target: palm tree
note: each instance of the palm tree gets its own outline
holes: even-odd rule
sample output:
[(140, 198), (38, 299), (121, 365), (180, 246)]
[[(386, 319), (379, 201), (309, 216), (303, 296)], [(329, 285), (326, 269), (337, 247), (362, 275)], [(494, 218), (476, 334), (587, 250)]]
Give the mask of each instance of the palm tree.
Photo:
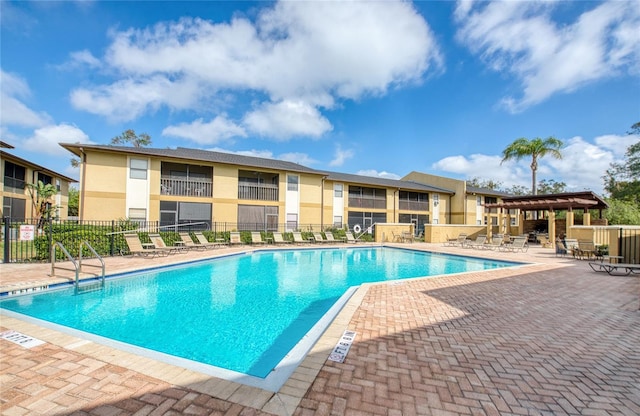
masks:
[(518, 160), (531, 156), (532, 162), (530, 166), (532, 171), (532, 191), (533, 195), (537, 195), (536, 180), (536, 174), (538, 166), (538, 159), (547, 155), (551, 155), (557, 159), (563, 159), (560, 150), (564, 145), (562, 141), (553, 137), (549, 137), (545, 139), (535, 138), (530, 140), (525, 138), (519, 138), (505, 148), (502, 154), (503, 158), (501, 162), (513, 159)]
[(59, 207), (50, 203), (52, 197), (58, 193), (57, 188), (51, 184), (44, 184), (40, 179), (36, 183), (28, 183), (25, 185), (30, 195), (35, 211), (36, 218), (38, 221), (38, 227), (41, 228), (43, 224), (43, 220), (47, 218), (50, 214), (55, 212)]

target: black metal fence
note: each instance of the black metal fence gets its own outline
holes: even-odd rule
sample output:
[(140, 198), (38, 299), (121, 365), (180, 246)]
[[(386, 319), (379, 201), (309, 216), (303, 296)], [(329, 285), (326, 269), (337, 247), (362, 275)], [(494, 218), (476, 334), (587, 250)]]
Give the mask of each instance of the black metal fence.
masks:
[[(2, 262), (51, 262), (51, 246), (57, 242), (61, 243), (72, 256), (79, 256), (81, 247), (83, 257), (91, 257), (92, 253), (81, 243), (86, 241), (102, 257), (127, 254), (129, 250), (123, 235), (132, 232), (137, 232), (143, 243), (152, 241), (148, 238), (149, 233), (160, 233), (168, 245), (181, 240), (178, 232), (190, 232), (201, 231), (211, 241), (223, 239), (228, 241), (230, 231), (240, 231), (243, 241), (251, 242), (250, 231), (259, 231), (265, 233), (265, 237), (274, 232), (286, 233), (292, 231), (310, 232), (315, 231), (337, 231), (339, 236), (344, 233), (344, 229), (316, 224), (299, 224), (294, 227), (290, 224), (241, 224), (225, 222), (199, 222), (179, 224), (164, 224), (157, 221), (138, 221), (126, 220), (92, 221), (69, 220), (57, 221), (38, 220), (12, 221), (8, 218), (2, 218), (2, 234), (0, 239)], [(57, 252), (61, 257), (64, 253)]]

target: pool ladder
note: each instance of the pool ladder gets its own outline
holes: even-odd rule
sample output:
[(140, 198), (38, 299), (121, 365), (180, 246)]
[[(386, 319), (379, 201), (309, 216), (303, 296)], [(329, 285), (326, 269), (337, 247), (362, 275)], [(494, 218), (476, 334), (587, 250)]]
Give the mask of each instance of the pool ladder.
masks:
[[(103, 259), (87, 241), (82, 241), (79, 247), (79, 251), (78, 262), (74, 258), (62, 244), (61, 242), (54, 243), (51, 249), (51, 276), (54, 277), (56, 269), (71, 270), (75, 272), (75, 294), (102, 289), (104, 287), (105, 275), (105, 264)], [(99, 283), (85, 285), (81, 287), (79, 285), (79, 275), (82, 271), (83, 250), (82, 249), (85, 245), (100, 262), (100, 265), (85, 263), (85, 267), (97, 267), (101, 268), (101, 278)], [(60, 249), (66, 257), (73, 265), (73, 269), (55, 265), (56, 253), (56, 248)]]

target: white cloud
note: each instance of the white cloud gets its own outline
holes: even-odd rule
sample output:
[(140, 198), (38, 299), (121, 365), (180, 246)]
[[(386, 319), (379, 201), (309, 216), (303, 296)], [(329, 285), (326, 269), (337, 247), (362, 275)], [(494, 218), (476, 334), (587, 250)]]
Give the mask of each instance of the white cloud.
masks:
[(309, 154), (296, 152), (285, 153), (275, 156), (272, 151), (266, 150), (255, 150), (257, 149), (248, 150), (234, 151), (215, 147), (217, 148), (208, 148), (207, 150), (240, 155), (247, 156), (281, 160), (300, 164), (306, 166), (316, 164), (319, 162), (308, 155)]
[(200, 144), (216, 144), (234, 137), (246, 137), (246, 133), (244, 129), (231, 121), (224, 114), (216, 117), (208, 122), (204, 122), (203, 119), (198, 119), (190, 123), (181, 123), (177, 125), (169, 126), (162, 131), (162, 135), (167, 136), (179, 137), (188, 139)]
[(522, 83), (522, 97), (505, 97), (503, 103), (509, 110), (516, 112), (542, 101), (559, 92), (570, 92), (588, 83), (615, 76), (625, 72), (636, 73), (640, 71), (640, 8), (640, 2), (606, 1), (581, 14), (572, 24), (558, 24), (552, 20), (552, 15), (563, 2), (504, 1), (500, 2), (464, 2), (459, 3), (455, 13), (456, 19), (460, 26), (457, 38), (475, 53), (479, 54), (493, 70), (512, 73)]
[(371, 169), (367, 170), (361, 170), (355, 173), (358, 175), (383, 178), (388, 179), (400, 179), (401, 177), (402, 176), (396, 174), (384, 171), (379, 172), (379, 171)]
[(0, 70), (0, 123), (6, 130), (6, 126), (35, 127), (43, 126), (50, 121), (50, 117), (44, 112), (37, 112), (29, 108), (22, 100), (27, 99), (31, 94), (28, 84), (24, 79), (16, 75)]
[(318, 163), (315, 159), (311, 158), (308, 154), (296, 152), (292, 152), (288, 153), (284, 153), (278, 156), (278, 159), (299, 164), (306, 166), (312, 165)]
[(102, 66), (101, 61), (97, 58), (88, 50), (83, 50), (70, 53), (70, 62), (66, 63), (63, 67), (68, 67), (72, 68), (81, 67), (98, 68)]
[(87, 135), (80, 129), (74, 125), (62, 123), (57, 125), (51, 125), (36, 129), (31, 137), (25, 140), (21, 146), (32, 151), (58, 156), (68, 156), (68, 152), (57, 143), (92, 143)]
[(318, 138), (328, 131), (332, 129), (330, 122), (325, 118), (321, 114), (316, 108), (302, 101), (284, 101), (277, 103), (265, 103), (259, 108), (247, 114), (242, 122), (246, 127), (250, 131), (261, 136), (272, 137), (279, 140), (287, 140), (296, 136), (305, 136), (314, 138)]
[[(427, 71), (437, 73), (442, 70), (443, 60), (434, 36), (424, 19), (409, 2), (399, 1), (372, 2), (296, 2), (284, 1), (262, 8), (254, 22), (239, 15), (228, 23), (217, 23), (197, 18), (183, 18), (174, 22), (161, 22), (150, 28), (112, 31), (112, 42), (102, 60), (112, 71), (122, 77), (107, 85), (84, 86), (72, 92), (72, 102), (77, 108), (118, 121), (128, 121), (164, 106), (179, 110), (202, 110), (203, 101), (208, 102), (218, 94), (255, 93), (256, 102), (245, 108), (236, 101), (247, 127), (259, 134), (284, 140), (298, 136), (318, 137), (333, 128), (320, 111), (334, 106), (336, 100), (351, 99), (356, 100), (365, 96), (386, 94), (389, 89), (420, 81)], [(92, 63), (91, 56), (79, 55)]]
[[(539, 165), (537, 173), (538, 182), (543, 179), (566, 183), (568, 191), (579, 191), (588, 189), (602, 194), (603, 188), (603, 182), (602, 178), (611, 163), (621, 161), (628, 146), (640, 140), (638, 136), (626, 136), (605, 135), (594, 138), (593, 144), (580, 137), (574, 137), (565, 141), (566, 145), (562, 151), (563, 159), (558, 159), (547, 157), (538, 160)], [(501, 164), (502, 156), (494, 155), (474, 154), (467, 157), (460, 155), (447, 157), (438, 161), (432, 165), (432, 169), (444, 172), (454, 173), (469, 178), (491, 179), (502, 183), (504, 187), (510, 187), (516, 184), (531, 188), (531, 179), (530, 158), (524, 158), (519, 161), (507, 161)]]
[(342, 166), (346, 160), (351, 159), (355, 154), (352, 149), (344, 149), (338, 144), (335, 151), (334, 156), (334, 160), (330, 161), (329, 166), (335, 167)]

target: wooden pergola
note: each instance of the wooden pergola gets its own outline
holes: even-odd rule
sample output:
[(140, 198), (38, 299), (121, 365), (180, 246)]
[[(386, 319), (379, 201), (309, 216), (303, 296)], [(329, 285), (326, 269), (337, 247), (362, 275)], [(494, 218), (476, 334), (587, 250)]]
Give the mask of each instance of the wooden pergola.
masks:
[(610, 206), (606, 202), (592, 191), (576, 192), (555, 194), (535, 195), (502, 197), (502, 202), (484, 205), (487, 209), (496, 208), (510, 210), (517, 209), (521, 211), (521, 219), (527, 211), (547, 211), (549, 239), (552, 243), (555, 241), (556, 234), (555, 225), (555, 211), (567, 211), (567, 221), (566, 226), (568, 235), (569, 228), (574, 225), (574, 210), (578, 209), (582, 209), (584, 213), (583, 225), (590, 225), (591, 220), (589, 211), (594, 209), (599, 211), (599, 217), (602, 218), (602, 211)]

